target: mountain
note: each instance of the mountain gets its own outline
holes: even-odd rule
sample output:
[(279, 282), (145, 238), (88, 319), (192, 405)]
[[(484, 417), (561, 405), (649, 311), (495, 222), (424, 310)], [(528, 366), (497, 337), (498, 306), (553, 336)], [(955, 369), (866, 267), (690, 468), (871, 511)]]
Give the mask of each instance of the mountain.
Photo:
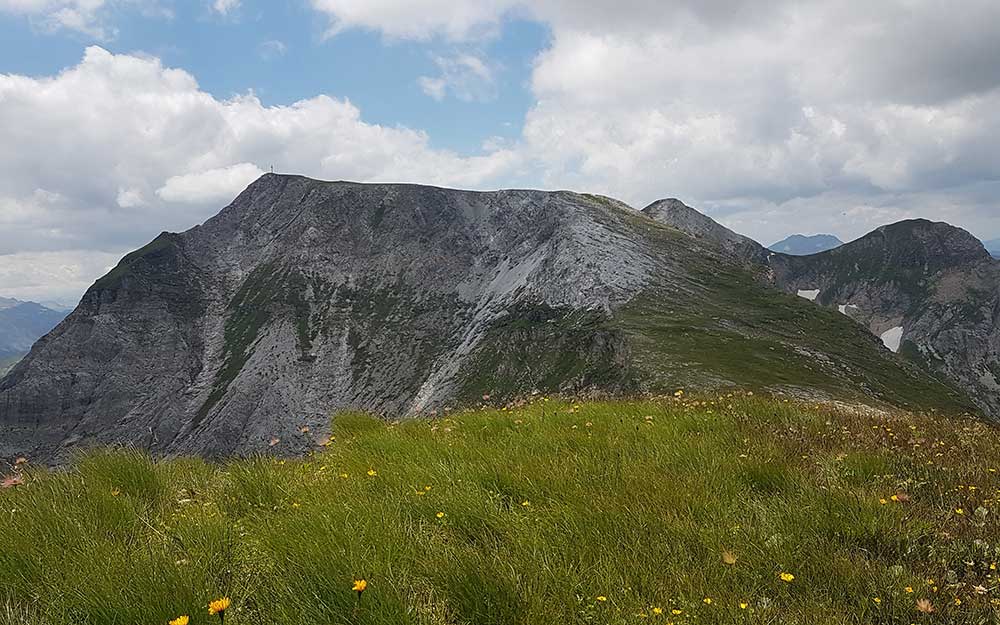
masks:
[(911, 220), (880, 228), (855, 242), (812, 257), (781, 257), (772, 262), (779, 283), (786, 291), (818, 290), (817, 303), (840, 309), (884, 340), (886, 345), (964, 388), (983, 410), (994, 417), (1000, 416), (1000, 263), (990, 256), (978, 239), (967, 232), (944, 223)]
[(1000, 239), (993, 239), (995, 240), (985, 241), (984, 246), (991, 255), (995, 258), (1000, 258)]
[(707, 216), (692, 208), (675, 198), (656, 201), (644, 208), (641, 212), (655, 221), (672, 226), (696, 239), (705, 241), (712, 246), (720, 248), (725, 255), (743, 262), (753, 262), (760, 263), (766, 261), (766, 253), (758, 243), (723, 226)]
[[(943, 223), (920, 220), (910, 220), (879, 228), (862, 238), (832, 250), (804, 257), (773, 253), (766, 258), (766, 269), (773, 286), (849, 316), (882, 340), (885, 346), (954, 386), (961, 387), (985, 414), (1000, 420), (1000, 263), (991, 257), (980, 241), (964, 230)], [(685, 222), (667, 222), (684, 229)]]
[(770, 270), (741, 257), (766, 254), (712, 226), (696, 238), (649, 215), (683, 215), (695, 224), (698, 216), (665, 203), (641, 213), (609, 198), (565, 192), (522, 191), (470, 192), (411, 185), (334, 183), (268, 173), (208, 222), (181, 234), (164, 233), (126, 258), (88, 290), (75, 311), (0, 382), (0, 456), (29, 453), (38, 460), (57, 461), (75, 447), (127, 443), (161, 454), (194, 453), (211, 456), (260, 452), (295, 453), (314, 448), (328, 432), (331, 413), (358, 408), (391, 417), (438, 412), (457, 406), (508, 400), (534, 393), (608, 394), (744, 387), (806, 396), (876, 401), (956, 412), (975, 409), (964, 395), (884, 349), (879, 341), (845, 316), (779, 292), (769, 284)]
[(10, 366), (28, 352), (37, 339), (49, 332), (66, 316), (66, 312), (57, 311), (33, 302), (24, 302), (14, 299), (0, 297), (0, 375), (4, 374)]
[(833, 249), (843, 245), (843, 242), (835, 236), (826, 234), (821, 234), (810, 236), (795, 234), (768, 247), (771, 251), (794, 255), (809, 255)]

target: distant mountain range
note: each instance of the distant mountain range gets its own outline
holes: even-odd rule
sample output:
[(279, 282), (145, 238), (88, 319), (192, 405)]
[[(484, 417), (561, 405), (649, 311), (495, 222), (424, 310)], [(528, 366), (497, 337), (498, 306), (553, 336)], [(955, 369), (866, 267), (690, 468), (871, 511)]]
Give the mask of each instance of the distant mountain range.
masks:
[(993, 239), (995, 240), (985, 241), (984, 245), (988, 252), (995, 258), (1000, 259), (1000, 239)]
[(25, 302), (10, 298), (0, 297), (0, 376), (6, 373), (31, 347), (37, 340), (50, 331), (67, 315), (67, 311), (57, 311), (33, 302)]
[(821, 234), (810, 236), (797, 234), (773, 244), (767, 248), (773, 251), (791, 255), (810, 255), (826, 251), (843, 245), (843, 243), (837, 236), (826, 234)]

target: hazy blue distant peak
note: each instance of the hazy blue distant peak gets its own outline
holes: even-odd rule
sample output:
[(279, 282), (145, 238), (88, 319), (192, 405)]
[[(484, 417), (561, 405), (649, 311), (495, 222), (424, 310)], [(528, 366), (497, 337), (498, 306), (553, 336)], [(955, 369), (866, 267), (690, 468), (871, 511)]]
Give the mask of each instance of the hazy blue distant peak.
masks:
[(984, 241), (984, 245), (991, 255), (996, 258), (1000, 259), (1000, 239), (993, 239), (995, 240)]
[(773, 244), (768, 248), (773, 251), (794, 255), (808, 255), (818, 253), (841, 246), (843, 243), (837, 236), (826, 234), (821, 234), (810, 236), (797, 234)]

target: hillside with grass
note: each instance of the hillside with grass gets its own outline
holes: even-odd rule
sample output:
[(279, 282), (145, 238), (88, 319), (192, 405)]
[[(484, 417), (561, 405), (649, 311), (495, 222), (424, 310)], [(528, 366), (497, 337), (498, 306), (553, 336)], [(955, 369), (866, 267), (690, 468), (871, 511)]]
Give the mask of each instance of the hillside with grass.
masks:
[(759, 244), (726, 229), (677, 200), (659, 201), (639, 212), (609, 197), (560, 191), (509, 190), (477, 192), (407, 184), (361, 184), (266, 173), (206, 223), (179, 234), (165, 233), (128, 256), (89, 289), (73, 314), (43, 340), (0, 382), (0, 460), (28, 456), (36, 463), (61, 464), (79, 450), (127, 444), (161, 455), (195, 455), (212, 458), (267, 452), (276, 437), (280, 454), (308, 453), (312, 440), (300, 432), (304, 425), (317, 437), (329, 434), (330, 414), (354, 409), (393, 419), (473, 406), (485, 394), (505, 403), (537, 392), (578, 397), (635, 397), (686, 388), (707, 393), (733, 388), (781, 393), (807, 399), (873, 401), (909, 409), (938, 409), (953, 415), (982, 409), (948, 376), (897, 356), (851, 318), (775, 289), (767, 252)]
[(0, 497), (0, 625), (165, 623), (183, 616), (195, 625), (221, 622), (209, 604), (230, 624), (287, 624), (810, 623), (989, 623), (996, 619), (998, 544), (995, 499), (1000, 489), (1000, 433), (981, 422), (836, 404), (814, 404), (737, 393), (688, 398), (678, 395), (640, 401), (577, 403), (540, 398), (519, 406), (482, 408), (433, 419), (389, 423), (360, 414), (337, 415), (332, 435), (302, 459), (254, 458), (214, 464), (187, 458), (157, 461), (129, 451), (90, 453), (65, 470), (47, 470), (22, 461), (9, 468)]

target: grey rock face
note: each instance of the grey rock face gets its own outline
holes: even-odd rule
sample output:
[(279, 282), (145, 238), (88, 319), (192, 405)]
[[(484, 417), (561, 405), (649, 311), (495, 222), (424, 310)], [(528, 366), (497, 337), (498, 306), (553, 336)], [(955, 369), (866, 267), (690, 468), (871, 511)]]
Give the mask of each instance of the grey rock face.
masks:
[[(327, 433), (330, 415), (342, 409), (362, 409), (394, 417), (438, 411), (492, 394), (509, 398), (533, 392), (630, 392), (710, 379), (712, 388), (742, 384), (785, 389), (793, 382), (766, 365), (804, 353), (820, 362), (813, 375), (828, 393), (853, 392), (857, 379), (871, 380), (862, 391), (875, 396), (887, 385), (884, 370), (913, 385), (927, 381), (891, 357), (853, 323), (761, 285), (762, 249), (710, 226), (695, 238), (608, 198), (564, 192), (517, 191), (469, 192), (410, 185), (331, 183), (293, 176), (265, 175), (207, 223), (180, 234), (165, 233), (129, 256), (88, 290), (77, 309), (0, 382), (0, 457), (26, 453), (41, 461), (57, 462), (77, 447), (125, 443), (163, 454), (194, 453), (211, 456), (260, 452), (295, 453), (313, 448)], [(686, 352), (665, 367), (663, 344), (676, 352), (701, 331), (724, 343), (762, 351), (752, 377), (743, 366), (713, 372), (711, 361)], [(837, 326), (852, 346), (841, 363), (799, 326)], [(758, 258), (754, 271), (733, 270), (733, 258)], [(780, 329), (767, 320), (784, 316), (791, 325)], [(671, 211), (696, 222), (691, 209)]]
[(642, 288), (653, 262), (649, 250), (612, 229), (628, 208), (613, 201), (570, 194), (527, 191), (463, 192), (408, 185), (325, 183), (300, 177), (267, 175), (251, 186), (215, 218), (183, 234), (164, 234), (129, 257), (88, 291), (77, 309), (0, 383), (0, 418), (5, 430), (0, 454), (29, 448), (40, 456), (52, 456), (71, 445), (128, 442), (159, 452), (196, 452), (212, 455), (257, 449), (278, 438), (286, 450), (305, 449), (326, 429), (331, 411), (357, 407), (393, 416), (442, 409), (455, 394), (456, 374), (492, 323), (521, 301), (561, 309), (609, 311)]

